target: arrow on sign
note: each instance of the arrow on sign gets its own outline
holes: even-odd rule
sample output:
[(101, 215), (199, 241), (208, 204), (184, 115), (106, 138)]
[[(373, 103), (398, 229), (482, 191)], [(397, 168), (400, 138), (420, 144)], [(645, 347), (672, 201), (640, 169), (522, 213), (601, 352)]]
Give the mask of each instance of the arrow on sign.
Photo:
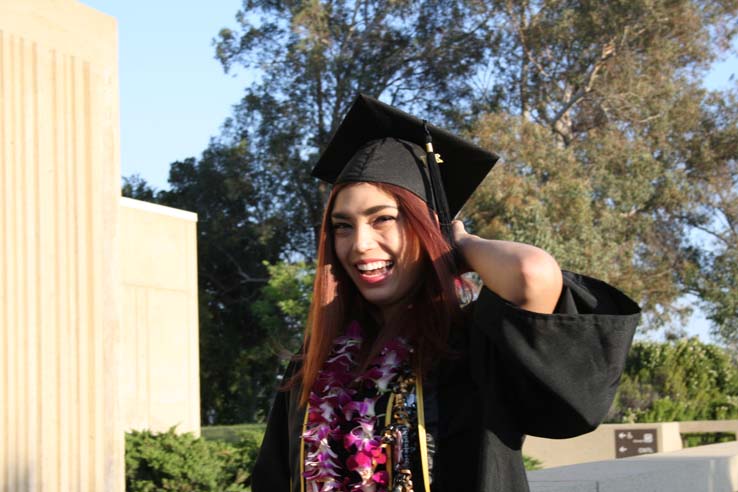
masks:
[(620, 432), (618, 435), (619, 438), (622, 439), (626, 437), (626, 434), (624, 432)]
[(622, 453), (628, 450), (629, 449), (623, 446), (622, 445), (619, 449), (620, 452)]

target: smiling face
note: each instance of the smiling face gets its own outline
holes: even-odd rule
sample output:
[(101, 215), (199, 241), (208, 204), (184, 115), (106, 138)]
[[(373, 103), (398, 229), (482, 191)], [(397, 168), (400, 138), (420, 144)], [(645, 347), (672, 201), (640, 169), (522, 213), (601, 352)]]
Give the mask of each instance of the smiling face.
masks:
[(419, 280), (423, 264), (419, 242), (407, 225), (394, 197), (369, 183), (358, 183), (343, 188), (336, 196), (330, 218), (332, 226), (335, 253), (341, 264), (364, 298), (381, 309), (386, 317), (390, 309), (403, 302)]

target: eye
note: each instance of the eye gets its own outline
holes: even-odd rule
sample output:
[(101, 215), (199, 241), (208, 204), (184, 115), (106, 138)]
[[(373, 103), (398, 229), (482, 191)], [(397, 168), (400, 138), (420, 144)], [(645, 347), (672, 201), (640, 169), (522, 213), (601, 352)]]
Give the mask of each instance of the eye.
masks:
[(351, 228), (351, 224), (344, 222), (333, 222), (332, 225), (333, 230), (337, 232), (345, 231)]
[(381, 226), (388, 225), (393, 222), (397, 220), (397, 217), (390, 215), (384, 215), (377, 217), (374, 221), (376, 225)]

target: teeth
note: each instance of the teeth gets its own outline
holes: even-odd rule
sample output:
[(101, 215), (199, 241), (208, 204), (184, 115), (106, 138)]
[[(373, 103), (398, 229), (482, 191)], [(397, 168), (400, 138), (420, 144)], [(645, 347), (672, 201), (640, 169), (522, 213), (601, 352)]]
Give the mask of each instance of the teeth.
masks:
[(378, 261), (374, 262), (361, 264), (358, 264), (357, 267), (360, 271), (369, 271), (378, 269), (383, 268), (388, 268), (394, 263), (391, 261)]

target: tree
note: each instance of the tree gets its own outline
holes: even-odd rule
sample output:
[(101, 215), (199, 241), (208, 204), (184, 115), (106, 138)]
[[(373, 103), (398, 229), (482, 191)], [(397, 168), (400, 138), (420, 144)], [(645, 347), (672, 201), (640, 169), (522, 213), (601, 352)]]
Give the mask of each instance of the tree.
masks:
[(124, 180), (124, 192), (130, 196), (188, 210), (198, 213), (198, 292), (199, 300), (201, 415), (205, 423), (238, 423), (263, 418), (270, 405), (273, 387), (284, 355), (272, 344), (273, 333), (252, 310), (252, 306), (261, 296), (261, 290), (270, 279), (264, 261), (277, 262), (287, 242), (287, 228), (266, 196), (256, 191), (261, 179), (251, 156), (245, 146), (232, 146), (213, 141), (198, 160), (191, 158), (171, 164), (169, 178), (170, 189), (156, 192), (137, 176)]
[(314, 1), (269, 2), (246, 0), (237, 15), (238, 30), (222, 29), (217, 39), (216, 55), (227, 72), (237, 66), (256, 71), (259, 77), (247, 89), (229, 130), (234, 143), (248, 135), (251, 150), (265, 179), (263, 191), (273, 197), (290, 225), (290, 251), (308, 259), (313, 257), (326, 189), (317, 186), (309, 174), (318, 154), (324, 147), (357, 93), (363, 92), (376, 97), (382, 96), (392, 104), (423, 109), (426, 114), (439, 114), (472, 95), (468, 79), (474, 75), (490, 43), (489, 16), (482, 14), (476, 2), (387, 0), (322, 2)]
[(738, 369), (726, 350), (714, 345), (701, 343), (696, 338), (675, 340), (663, 343), (647, 341), (635, 342), (629, 354), (619, 388), (607, 420), (614, 422), (651, 422), (726, 419), (738, 417)]
[[(135, 175), (124, 182), (125, 194), (197, 212), (202, 412), (205, 423), (250, 422), (265, 415), (287, 351), (294, 350), (302, 330), (311, 282), (310, 264), (293, 265), (285, 260), (312, 259), (326, 191), (308, 174), (317, 156), (358, 91), (388, 97), (396, 104), (414, 104), (435, 112), (470, 90), (463, 76), (471, 73), (485, 50), (487, 31), (469, 23), (473, 3), (457, 2), (398, 2), (392, 1), (327, 3), (313, 2), (246, 2), (237, 17), (240, 32), (223, 29), (216, 45), (217, 55), (227, 71), (240, 66), (260, 73), (218, 138), (199, 158), (172, 163), (169, 180), (172, 190), (156, 191)], [(450, 66), (459, 77), (450, 77), (441, 67)]]
[(136, 174), (122, 178), (122, 185), (121, 194), (125, 197), (151, 202), (156, 202), (156, 197), (157, 191), (149, 186), (147, 182), (137, 174)]
[(271, 399), (271, 391), (281, 356), (268, 345), (268, 331), (253, 314), (251, 306), (259, 297), (268, 277), (263, 261), (276, 261), (287, 242), (285, 223), (266, 196), (256, 191), (263, 180), (246, 146), (227, 146), (213, 142), (199, 161), (190, 159), (172, 164), (169, 179), (171, 190), (161, 193), (161, 201), (169, 205), (195, 211), (198, 215), (198, 257), (199, 291), (201, 308), (200, 333), (202, 415), (206, 422), (233, 423), (252, 421), (264, 416)]
[[(735, 111), (724, 112), (729, 95), (706, 92), (699, 84), (706, 67), (734, 38), (738, 5), (733, 1), (654, 1), (618, 2), (555, 1), (551, 2), (494, 2), (489, 6), (500, 29), (499, 43), (491, 49), (490, 70), (496, 83), (482, 95), (493, 111), (481, 116), (472, 130), (483, 146), (499, 151), (505, 161), (492, 174), (467, 211), (471, 225), (484, 235), (533, 243), (551, 251), (565, 268), (591, 273), (621, 286), (642, 303), (653, 327), (678, 320), (687, 310), (678, 308), (675, 300), (686, 293), (695, 293), (715, 308), (713, 320), (722, 324), (730, 321), (718, 312), (736, 313), (738, 292), (727, 277), (734, 262), (728, 252), (736, 250), (735, 231), (715, 218), (720, 209), (726, 219), (735, 208)], [(694, 232), (705, 228), (718, 229), (727, 243), (716, 249), (707, 247)]]
[[(689, 311), (674, 302), (688, 292), (701, 298), (715, 322), (727, 326), (735, 319), (738, 293), (730, 281), (737, 244), (729, 226), (736, 201), (728, 183), (735, 183), (734, 117), (727, 94), (709, 94), (699, 84), (706, 67), (734, 38), (737, 6), (735, 0), (656, 2), (517, 1), (475, 2), (246, 2), (237, 17), (238, 30), (222, 29), (216, 43), (216, 54), (227, 72), (239, 67), (257, 71), (223, 138), (235, 146), (245, 141), (262, 178), (257, 192), (269, 196), (284, 218), (288, 242), (281, 259), (312, 259), (325, 193), (307, 174), (356, 93), (360, 90), (459, 130), (465, 130), (484, 146), (502, 154), (506, 163), (495, 170), (466, 212), (472, 227), (486, 236), (534, 243), (552, 252), (566, 268), (586, 272), (622, 286), (643, 305), (653, 326), (676, 322)], [(280, 307), (278, 291), (263, 291), (258, 314), (265, 324), (296, 333)], [(703, 228), (728, 240), (705, 246)], [(721, 212), (725, 221), (712, 220)]]
[(296, 353), (302, 343), (302, 336), (306, 323), (311, 302), (314, 277), (314, 268), (312, 263), (300, 262), (291, 263), (283, 261), (273, 264), (265, 263), (270, 279), (262, 289), (260, 298), (251, 304), (251, 311), (259, 321), (262, 328), (269, 333), (269, 340), (273, 347), (275, 352), (282, 352), (285, 359)]
[[(225, 126), (222, 141), (246, 150), (253, 159), (255, 192), (281, 220), (283, 247), (274, 249), (278, 256), (253, 256), (271, 264), (268, 268), (271, 279), (251, 305), (252, 311), (260, 323), (254, 334), (261, 342), (244, 340), (246, 351), (257, 352), (267, 344), (271, 350), (295, 349), (304, 325), (311, 286), (310, 264), (291, 265), (283, 260), (313, 260), (327, 189), (308, 175), (318, 156), (358, 92), (387, 97), (392, 103), (422, 107), (430, 112), (437, 111), (469, 91), (465, 76), (471, 74), (485, 51), (487, 31), (481, 28), (484, 20), (468, 15), (475, 6), (466, 2), (351, 1), (337, 2), (269, 2), (248, 0), (237, 14), (238, 30), (222, 29), (217, 39), (216, 55), (227, 72), (239, 67), (258, 73), (257, 79), (246, 88), (245, 96)], [(261, 386), (269, 392), (279, 380), (275, 377)], [(454, 77), (438, 67), (453, 67)], [(279, 365), (275, 362), (271, 372), (277, 374)], [(268, 409), (268, 404), (259, 403), (261, 409)]]
[[(623, 287), (644, 305), (654, 325), (669, 323), (683, 314), (673, 301), (686, 293), (698, 295), (728, 340), (737, 331), (738, 292), (732, 283), (736, 269), (736, 107), (730, 94), (708, 93), (698, 83), (708, 64), (735, 38), (737, 1), (671, 0), (600, 2), (554, 0), (548, 2), (391, 0), (274, 2), (245, 0), (234, 30), (222, 29), (215, 43), (216, 55), (227, 72), (241, 67), (256, 75), (221, 135), (201, 157), (172, 164), (169, 192), (150, 192), (159, 201), (199, 213), (203, 412), (205, 419), (224, 423), (249, 420), (264, 413), (279, 370), (278, 346), (293, 344), (304, 315), (310, 265), (289, 265), (296, 260), (312, 260), (326, 192), (308, 173), (357, 92), (362, 91), (468, 135), (505, 158), (466, 210), (470, 226), (485, 236), (525, 241), (552, 251), (564, 267), (590, 273)], [(127, 183), (130, 194), (147, 196), (148, 189), (134, 180)]]
[(693, 245), (687, 250), (692, 256), (688, 267), (683, 274), (683, 280), (689, 291), (699, 298), (708, 317), (717, 328), (718, 335), (735, 349), (738, 341), (738, 291), (735, 287), (735, 280), (738, 276), (738, 192), (738, 110), (735, 93), (710, 96), (706, 102), (710, 110), (704, 112), (689, 142), (690, 158), (689, 167), (696, 182), (694, 189), (697, 205), (687, 210), (684, 219), (685, 224), (697, 232), (694, 236), (709, 247)]
[[(227, 71), (239, 66), (259, 71), (259, 78), (249, 86), (228, 130), (232, 143), (248, 135), (252, 152), (264, 176), (264, 191), (276, 200), (290, 228), (288, 253), (311, 259), (325, 194), (307, 174), (355, 94), (361, 90), (470, 134), (506, 159), (466, 211), (471, 226), (486, 236), (531, 242), (551, 251), (565, 267), (594, 274), (623, 287), (643, 305), (652, 327), (677, 323), (691, 310), (674, 302), (685, 294), (696, 294), (726, 339), (737, 330), (738, 292), (730, 283), (737, 243), (731, 215), (736, 199), (728, 184), (735, 182), (735, 117), (729, 94), (710, 94), (699, 85), (706, 68), (734, 39), (738, 5), (735, 0), (705, 1), (594, 2), (565, 0), (549, 2), (506, 1), (484, 2), (246, 2), (237, 17), (240, 30), (222, 29), (216, 44), (216, 54)], [(716, 239), (712, 245), (704, 241), (706, 235)], [(438, 67), (454, 67), (452, 75)]]

